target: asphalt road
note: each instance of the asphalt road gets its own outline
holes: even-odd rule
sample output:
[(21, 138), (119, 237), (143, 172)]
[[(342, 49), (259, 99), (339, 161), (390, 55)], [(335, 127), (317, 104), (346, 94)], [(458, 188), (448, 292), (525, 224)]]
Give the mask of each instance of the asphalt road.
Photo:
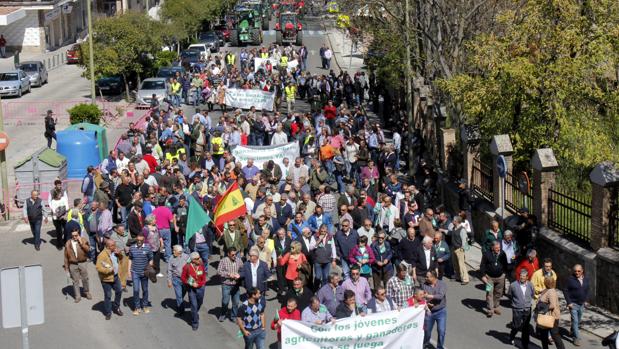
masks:
[[(113, 316), (111, 321), (105, 321), (101, 312), (103, 292), (93, 265), (89, 269), (91, 289), (94, 299), (90, 301), (83, 298), (81, 303), (74, 304), (71, 297), (65, 298), (65, 293), (71, 288), (61, 268), (63, 255), (49, 243), (51, 238), (49, 234), (43, 234), (46, 241), (40, 252), (35, 253), (29, 241), (30, 234), (27, 225), (22, 224), (15, 229), (0, 226), (0, 267), (35, 264), (42, 264), (44, 269), (45, 303), (45, 324), (30, 328), (30, 348), (207, 348), (243, 348), (243, 340), (237, 336), (238, 328), (230, 322), (219, 323), (216, 318), (218, 314), (221, 294), (219, 285), (207, 285), (205, 303), (200, 313), (201, 325), (197, 333), (191, 330), (189, 315), (183, 319), (173, 318), (174, 291), (167, 288), (164, 278), (155, 284), (150, 284), (150, 298), (153, 304), (152, 312), (134, 317), (127, 305), (131, 303), (131, 289), (123, 295), (123, 317)], [(448, 348), (513, 348), (505, 341), (509, 330), (505, 325), (511, 320), (511, 311), (505, 309), (502, 315), (489, 319), (480, 311), (484, 304), (484, 294), (481, 283), (473, 282), (466, 286), (448, 281), (448, 318), (446, 342)], [(75, 67), (67, 66), (50, 72), (50, 84), (18, 100), (35, 103), (41, 100), (69, 100), (88, 97), (88, 81), (80, 77), (81, 71)], [(9, 163), (27, 152), (44, 145), (42, 124), (6, 128), (14, 135), (9, 152)], [(305, 24), (306, 31), (314, 31), (314, 35), (305, 35), (304, 42), (310, 52), (309, 63), (312, 72), (328, 72), (320, 69), (319, 47), (327, 41), (317, 20), (307, 20)], [(21, 337), (19, 329), (2, 330), (0, 332), (0, 348), (20, 348)], [(269, 300), (267, 308), (267, 319), (272, 319), (279, 307), (274, 300)], [(583, 348), (600, 348), (599, 341), (585, 335)], [(269, 330), (266, 344), (276, 349), (276, 334)], [(266, 33), (265, 44), (273, 42), (276, 36)], [(213, 276), (215, 269), (212, 265), (209, 269), (209, 275)], [(189, 116), (194, 107), (185, 107)], [(43, 231), (52, 230), (51, 224), (44, 227)], [(275, 295), (271, 290), (266, 299), (270, 299)], [(238, 48), (226, 48), (221, 51), (231, 49), (238, 53)], [(220, 113), (214, 112), (211, 117), (217, 118)], [(162, 262), (162, 269), (165, 275), (166, 265)], [(302, 110), (308, 106), (296, 104)], [(572, 348), (571, 344), (566, 343), (566, 348)], [(540, 344), (535, 338), (532, 343)]]

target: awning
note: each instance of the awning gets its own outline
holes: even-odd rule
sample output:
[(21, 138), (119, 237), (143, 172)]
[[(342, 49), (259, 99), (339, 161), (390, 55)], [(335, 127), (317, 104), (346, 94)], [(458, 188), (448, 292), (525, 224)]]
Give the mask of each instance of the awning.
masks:
[(26, 12), (24, 7), (0, 7), (0, 26), (5, 26), (13, 23), (25, 17), (26, 17)]

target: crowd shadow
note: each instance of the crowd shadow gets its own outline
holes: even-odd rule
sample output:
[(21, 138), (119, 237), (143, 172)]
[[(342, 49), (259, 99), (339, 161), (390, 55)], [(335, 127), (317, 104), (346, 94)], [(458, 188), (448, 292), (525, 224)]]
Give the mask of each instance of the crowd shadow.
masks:
[(462, 299), (461, 303), (466, 307), (470, 309), (473, 309), (478, 312), (484, 314), (486, 314), (485, 309), (486, 305), (486, 301), (485, 300), (470, 298), (465, 298), (467, 299)]
[(91, 310), (100, 312), (103, 315), (105, 315), (104, 308), (104, 301), (100, 301), (96, 303), (91, 307)]

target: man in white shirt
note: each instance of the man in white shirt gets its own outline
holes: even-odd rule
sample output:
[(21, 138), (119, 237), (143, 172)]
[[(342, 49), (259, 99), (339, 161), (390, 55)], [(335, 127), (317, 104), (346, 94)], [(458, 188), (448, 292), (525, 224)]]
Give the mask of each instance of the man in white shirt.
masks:
[(333, 53), (331, 49), (329, 48), (327, 48), (324, 52), (324, 56), (326, 65), (326, 69), (330, 69), (330, 65), (332, 57), (333, 57)]
[(119, 152), (116, 161), (116, 166), (119, 172), (122, 172), (123, 170), (128, 168), (129, 160), (125, 155), (123, 152)]

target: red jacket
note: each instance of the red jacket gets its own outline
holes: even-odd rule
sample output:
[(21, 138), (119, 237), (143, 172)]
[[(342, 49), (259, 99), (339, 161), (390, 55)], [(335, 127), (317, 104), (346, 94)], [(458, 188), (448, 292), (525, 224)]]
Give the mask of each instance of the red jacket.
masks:
[[(285, 306), (280, 309), (278, 313), (279, 317), (282, 321), (287, 319), (300, 321), (301, 319), (301, 313), (299, 309), (295, 309), (292, 313), (289, 313), (286, 307), (287, 306)], [(271, 323), (271, 329), (277, 331), (278, 340), (281, 340), (281, 327), (277, 328), (276, 327), (277, 321), (275, 318)]]
[(183, 283), (193, 287), (193, 285), (188, 282), (189, 277), (193, 278), (198, 285), (197, 289), (198, 288), (204, 287), (207, 281), (205, 269), (203, 264), (201, 264), (196, 267), (191, 263), (187, 263), (183, 268), (182, 272), (181, 279)]
[(529, 262), (528, 258), (523, 259), (517, 266), (515, 269), (515, 279), (518, 280), (520, 276), (520, 273), (522, 269), (526, 269), (528, 272), (528, 280), (530, 281), (533, 275), (534, 271), (538, 270), (540, 268), (539, 266), (539, 262), (537, 257), (532, 261), (534, 262)]
[(156, 172), (156, 168), (158, 164), (156, 159), (150, 154), (147, 154), (143, 155), (143, 160), (146, 161), (149, 166), (150, 173), (152, 173)]
[(331, 120), (336, 118), (337, 110), (338, 109), (334, 106), (330, 106), (328, 105), (324, 107), (323, 112), (325, 118)]

